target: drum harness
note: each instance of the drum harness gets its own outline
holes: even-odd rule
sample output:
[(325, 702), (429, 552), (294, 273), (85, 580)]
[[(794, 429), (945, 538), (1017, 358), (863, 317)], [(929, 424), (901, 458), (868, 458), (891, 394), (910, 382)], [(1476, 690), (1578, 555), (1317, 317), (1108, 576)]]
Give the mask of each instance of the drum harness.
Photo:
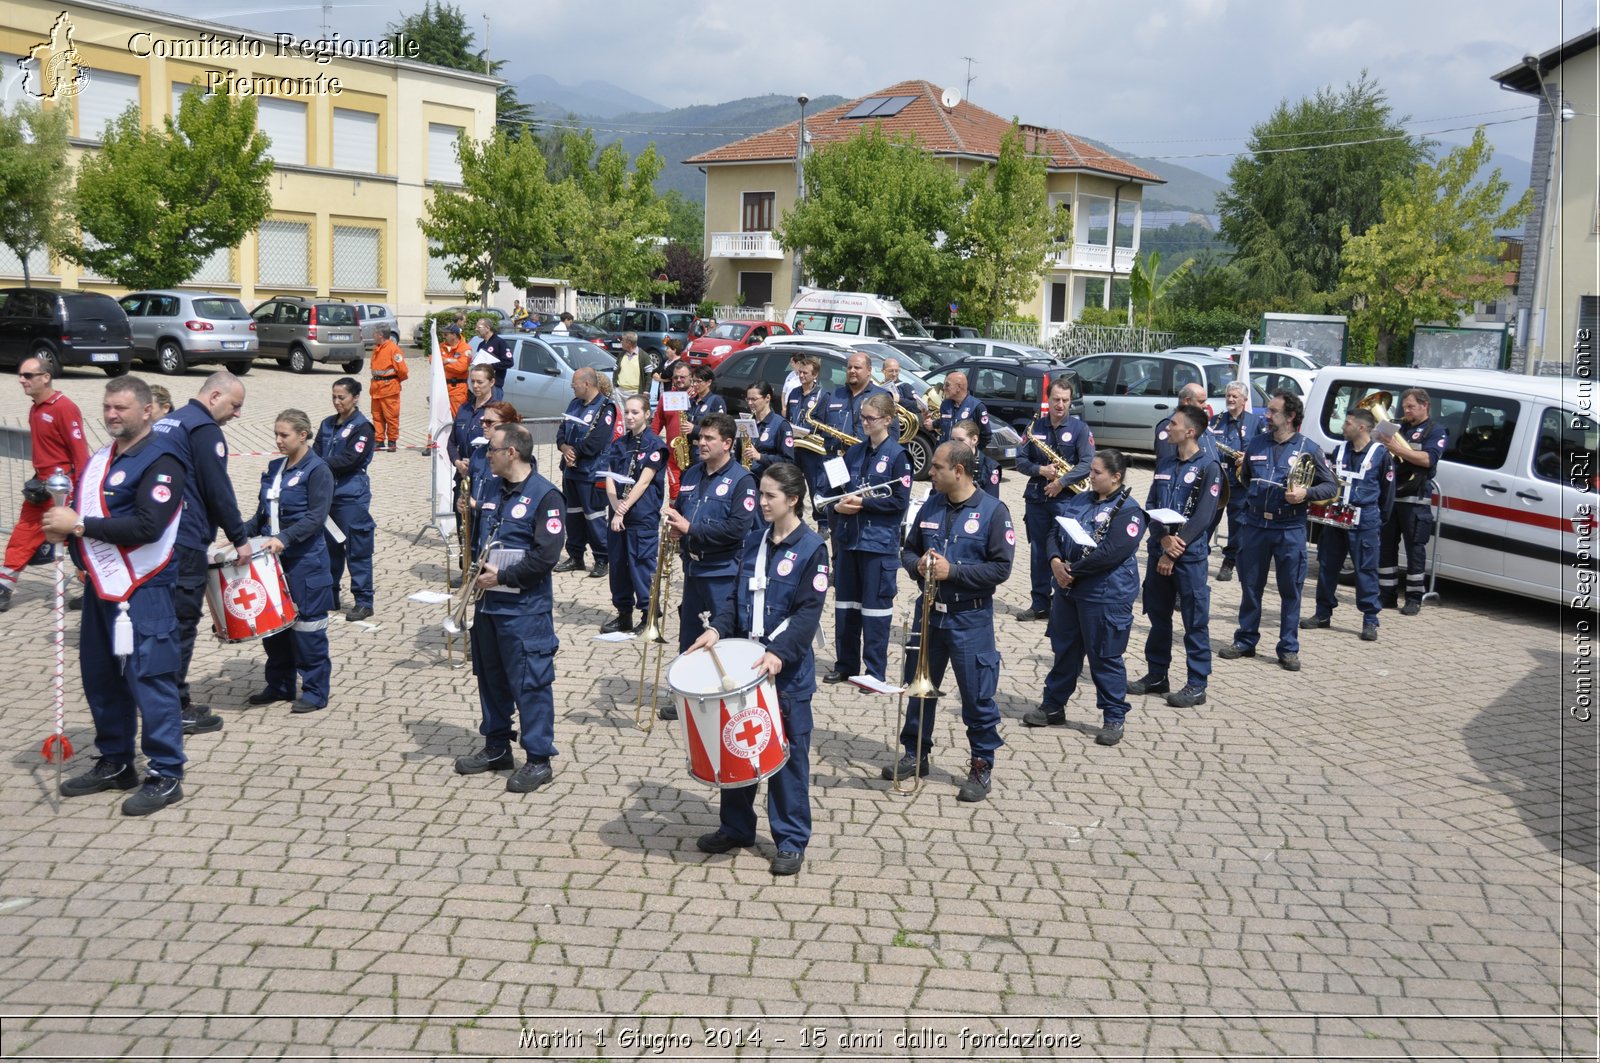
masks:
[[(271, 534), (275, 539), (281, 533), (279, 499), (281, 495), (283, 473), (289, 463), (286, 457), (279, 467), (268, 490), (269, 528)], [(324, 521), (324, 529), (337, 542), (343, 544), (346, 540), (346, 535), (337, 525), (330, 514)]]
[(790, 618), (785, 618), (771, 634), (766, 636), (764, 611), (766, 592), (769, 582), (768, 573), (768, 554), (770, 532), (761, 536), (756, 558), (755, 571), (749, 582), (753, 598), (750, 637), (765, 646), (778, 637), (789, 626)]
[(1369, 444), (1358, 469), (1345, 467), (1345, 459), (1349, 451), (1348, 442), (1341, 442), (1336, 449), (1334, 465), (1339, 486), (1339, 502), (1343, 505), (1350, 506), (1355, 482), (1367, 478), (1373, 462), (1380, 448), (1375, 441)]

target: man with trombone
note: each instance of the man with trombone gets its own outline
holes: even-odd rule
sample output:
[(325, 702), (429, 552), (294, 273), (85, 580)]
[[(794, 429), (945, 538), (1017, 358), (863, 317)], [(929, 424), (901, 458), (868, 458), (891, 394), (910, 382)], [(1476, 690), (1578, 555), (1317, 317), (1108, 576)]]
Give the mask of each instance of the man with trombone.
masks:
[(554, 743), (554, 657), (559, 647), (553, 620), (553, 573), (564, 547), (563, 493), (533, 470), (533, 437), (525, 425), (504, 423), (491, 430), (488, 452), (492, 476), (480, 506), (474, 546), (475, 560), (462, 593), (475, 597), (475, 617), (471, 632), (472, 666), (478, 679), (483, 749), (455, 759), (456, 772), (463, 775), (512, 770), (516, 763), (510, 745), (519, 737), (511, 714), (516, 711), (527, 761), (507, 779), (506, 792), (527, 794), (552, 780), (551, 759), (558, 754)]
[(597, 486), (599, 459), (614, 438), (615, 406), (601, 391), (595, 369), (581, 366), (574, 371), (570, 384), (573, 395), (558, 429), (556, 441), (561, 452), (562, 487), (565, 498), (568, 529), (567, 558), (555, 567), (557, 573), (582, 570), (585, 545), (592, 551), (595, 562), (590, 578), (606, 577), (608, 571), (605, 490)]
[[(647, 427), (650, 413), (648, 396), (642, 393), (629, 396), (624, 405), (625, 433), (606, 450), (602, 463), (610, 509), (608, 555), (611, 559), (610, 588), (617, 616), (601, 626), (601, 633), (643, 630), (646, 623), (659, 544), (659, 524), (667, 444)], [(641, 615), (638, 627), (634, 628), (633, 613), (636, 604)]]
[(928, 775), (934, 707), (947, 666), (954, 669), (970, 751), (970, 771), (957, 796), (963, 802), (983, 801), (989, 793), (995, 753), (1002, 744), (998, 729), (1000, 714), (995, 700), (1001, 659), (995, 642), (993, 592), (1010, 576), (1016, 535), (1005, 503), (979, 490), (973, 480), (977, 457), (970, 447), (952, 442), (939, 445), (929, 466), (934, 492), (916, 515), (900, 557), (903, 568), (923, 585), (922, 608), (908, 641), (904, 670), (909, 697), (900, 739), (904, 754), (881, 774), (898, 788)]
[(1026, 621), (1049, 619), (1052, 577), (1048, 554), (1057, 516), (1069, 495), (1086, 488), (1095, 448), (1091, 432), (1081, 420), (1071, 415), (1072, 391), (1071, 377), (1063, 373), (1052, 382), (1049, 393), (1049, 415), (1042, 420), (1036, 417), (1026, 433), (1024, 446), (1019, 450), (1016, 463), (1017, 471), (1028, 478), (1024, 492), (1025, 524), (1030, 546), (1030, 606), (1017, 614), (1017, 618)]
[(826, 683), (838, 683), (863, 672), (881, 681), (887, 677), (887, 650), (897, 588), (896, 562), (901, 521), (909, 503), (912, 476), (909, 458), (890, 430), (896, 425), (895, 400), (887, 393), (876, 393), (864, 400), (858, 420), (867, 438), (847, 450), (843, 459), (852, 479), (831, 505), (834, 527), (836, 658), (834, 669), (824, 677)]

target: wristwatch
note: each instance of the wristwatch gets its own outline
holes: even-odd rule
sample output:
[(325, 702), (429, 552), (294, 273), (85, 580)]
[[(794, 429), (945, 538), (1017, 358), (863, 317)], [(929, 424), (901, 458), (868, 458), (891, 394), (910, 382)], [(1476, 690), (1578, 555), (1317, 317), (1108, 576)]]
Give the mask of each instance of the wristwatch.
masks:
[(82, 538), (85, 534), (85, 527), (84, 523), (81, 519), (75, 525), (72, 530), (72, 534), (77, 537)]

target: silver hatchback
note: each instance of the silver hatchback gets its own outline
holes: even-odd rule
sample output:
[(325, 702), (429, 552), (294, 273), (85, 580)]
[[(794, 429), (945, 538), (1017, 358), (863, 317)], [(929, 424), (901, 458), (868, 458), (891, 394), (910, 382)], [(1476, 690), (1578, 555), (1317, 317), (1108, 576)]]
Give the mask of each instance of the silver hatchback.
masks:
[(1177, 408), (1179, 391), (1189, 383), (1201, 383), (1214, 410), (1222, 407), (1227, 384), (1235, 378), (1237, 367), (1226, 358), (1184, 353), (1110, 352), (1079, 357), (1065, 363), (1080, 376), (1085, 419), (1097, 445), (1147, 452), (1154, 450), (1154, 428)]
[(617, 362), (605, 349), (591, 341), (574, 338), (513, 334), (502, 337), (510, 344), (513, 363), (505, 376), (504, 396), (527, 419), (561, 417), (572, 398), (571, 379), (576, 368), (589, 367), (608, 377), (614, 374)]
[(256, 324), (240, 299), (225, 294), (168, 290), (133, 292), (118, 301), (128, 319), (133, 340), (135, 361), (155, 362), (164, 375), (182, 375), (191, 364), (220, 363), (236, 373), (247, 373), (260, 348)]

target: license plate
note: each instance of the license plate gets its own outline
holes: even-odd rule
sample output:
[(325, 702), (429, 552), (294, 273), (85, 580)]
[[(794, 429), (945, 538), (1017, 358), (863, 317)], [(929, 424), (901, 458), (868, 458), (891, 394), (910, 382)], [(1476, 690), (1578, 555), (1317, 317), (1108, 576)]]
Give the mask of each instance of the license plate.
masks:
[(1015, 459), (1017, 455), (1018, 449), (1017, 447), (1004, 447), (1004, 457), (1011, 459)]
[(360, 356), (360, 352), (352, 348), (344, 348), (342, 349), (336, 349), (331, 352), (332, 358), (339, 359), (352, 359)]
[(351, 334), (330, 334), (329, 339), (332, 342), (347, 342), (351, 340)]
[(116, 353), (112, 352), (94, 352), (89, 356), (92, 363), (114, 363), (118, 361), (118, 357)]
[(221, 347), (226, 350), (241, 350), (246, 349), (247, 345), (246, 341), (223, 341)]

